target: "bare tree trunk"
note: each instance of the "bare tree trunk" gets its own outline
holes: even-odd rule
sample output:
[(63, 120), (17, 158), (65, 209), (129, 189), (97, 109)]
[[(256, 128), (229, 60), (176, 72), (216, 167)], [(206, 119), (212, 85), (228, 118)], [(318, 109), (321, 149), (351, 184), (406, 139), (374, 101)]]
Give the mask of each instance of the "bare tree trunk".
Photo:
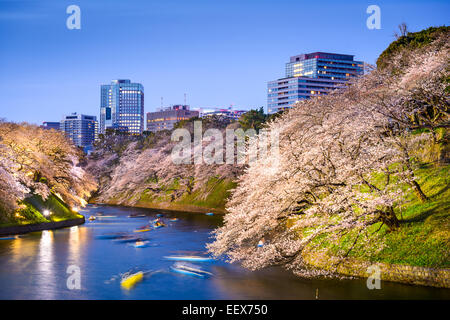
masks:
[(429, 199), (428, 198), (422, 190), (419, 184), (415, 181), (414, 180), (411, 184), (410, 182), (411, 187), (413, 188), (415, 193), (417, 196), (421, 201), (421, 202), (425, 202)]
[(388, 207), (386, 211), (380, 211), (380, 219), (383, 223), (387, 225), (390, 230), (394, 230), (399, 228), (399, 221), (397, 218), (393, 209), (393, 207)]

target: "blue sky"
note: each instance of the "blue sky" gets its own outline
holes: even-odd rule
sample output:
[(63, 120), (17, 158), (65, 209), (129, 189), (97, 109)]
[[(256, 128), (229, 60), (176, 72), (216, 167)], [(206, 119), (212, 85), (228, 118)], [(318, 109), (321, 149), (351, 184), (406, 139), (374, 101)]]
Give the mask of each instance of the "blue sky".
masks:
[[(0, 0), (0, 117), (13, 121), (25, 121), (39, 124), (45, 121), (59, 121), (64, 114), (75, 112), (99, 116), (100, 86), (114, 79), (123, 78), (142, 83), (145, 89), (145, 111), (155, 111), (164, 96), (164, 105), (183, 103), (185, 93), (191, 107), (228, 106), (233, 104), (238, 110), (266, 106), (266, 82), (284, 76), (284, 65), (292, 55), (316, 51), (324, 51), (354, 54), (356, 59), (372, 63), (393, 39), (393, 33), (397, 25), (403, 21), (408, 24), (410, 31), (416, 31), (429, 27), (449, 24), (450, 1), (378, 1), (226, 0), (67, 0)], [(66, 25), (66, 8), (73, 3), (81, 8), (81, 30), (67, 30)], [(381, 9), (381, 30), (369, 30), (366, 26), (366, 7), (376, 3)]]

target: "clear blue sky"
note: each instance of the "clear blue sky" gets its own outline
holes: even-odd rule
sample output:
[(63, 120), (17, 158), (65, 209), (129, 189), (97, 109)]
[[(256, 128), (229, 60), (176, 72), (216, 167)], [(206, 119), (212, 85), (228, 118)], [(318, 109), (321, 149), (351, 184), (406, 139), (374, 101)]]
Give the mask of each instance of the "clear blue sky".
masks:
[[(183, 94), (187, 92), (187, 101), (192, 107), (225, 106), (232, 104), (241, 109), (266, 106), (266, 82), (284, 76), (284, 65), (291, 55), (316, 51), (324, 51), (354, 54), (356, 59), (374, 63), (377, 57), (392, 40), (394, 30), (399, 23), (406, 22), (411, 32), (429, 27), (449, 24), (450, 1), (377, 1), (227, 0), (32, 0), (0, 0), (0, 117), (13, 121), (26, 121), (39, 124), (45, 121), (59, 121), (64, 114), (76, 112), (99, 116), (100, 84), (109, 83), (111, 79), (123, 78), (142, 83), (145, 88), (145, 111), (154, 111), (163, 95), (165, 105), (183, 103)], [(81, 9), (81, 30), (67, 30), (66, 25), (66, 7), (76, 3)], [(366, 26), (366, 9), (371, 3), (381, 7), (381, 30), (369, 30)]]

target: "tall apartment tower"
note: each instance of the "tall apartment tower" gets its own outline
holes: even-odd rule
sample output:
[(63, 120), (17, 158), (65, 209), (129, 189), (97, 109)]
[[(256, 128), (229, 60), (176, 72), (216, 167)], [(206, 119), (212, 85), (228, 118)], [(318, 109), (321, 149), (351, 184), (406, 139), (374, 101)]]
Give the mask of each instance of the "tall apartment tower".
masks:
[(138, 83), (132, 83), (130, 80), (120, 79), (118, 80), (113, 80), (109, 85), (101, 85), (100, 119), (100, 133), (104, 134), (107, 128), (119, 130), (137, 135), (142, 134), (144, 127), (144, 88), (142, 84)]
[(360, 61), (354, 61), (353, 55), (318, 52), (313, 53), (303, 54), (291, 57), (289, 62), (285, 65), (285, 77), (280, 79), (268, 82), (268, 97), (267, 101), (268, 113), (275, 113), (281, 110), (288, 109), (294, 106), (298, 101), (310, 98), (314, 96), (326, 94), (335, 89), (342, 88), (349, 79), (363, 74), (364, 63)]
[(68, 138), (72, 140), (74, 144), (80, 147), (92, 147), (93, 144), (97, 137), (98, 127), (97, 118), (94, 116), (73, 113), (64, 117), (60, 122), (60, 130), (64, 132)]

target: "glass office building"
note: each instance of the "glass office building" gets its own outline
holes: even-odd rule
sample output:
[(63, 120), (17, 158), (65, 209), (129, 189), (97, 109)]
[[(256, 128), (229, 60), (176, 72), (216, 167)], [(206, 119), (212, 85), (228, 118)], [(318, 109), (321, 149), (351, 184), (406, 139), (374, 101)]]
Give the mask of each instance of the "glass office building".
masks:
[(68, 138), (70, 138), (76, 146), (83, 147), (91, 147), (97, 138), (98, 126), (97, 118), (94, 116), (73, 113), (64, 117), (60, 122), (60, 130), (64, 132)]
[(101, 88), (100, 123), (100, 133), (105, 133), (107, 128), (125, 131), (131, 134), (142, 134), (144, 127), (144, 88), (142, 84), (137, 83), (133, 83), (129, 80), (119, 79), (121, 80), (114, 80), (108, 85), (102, 85)]
[(314, 96), (326, 94), (335, 89), (344, 87), (346, 82), (352, 78), (363, 74), (364, 66), (363, 62), (359, 61), (355, 61), (353, 55), (318, 52), (313, 53), (303, 54), (291, 57), (289, 62), (285, 65), (285, 77), (277, 80), (268, 82), (268, 113), (275, 113), (279, 111), (293, 107), (295, 103), (301, 100), (310, 98)]

